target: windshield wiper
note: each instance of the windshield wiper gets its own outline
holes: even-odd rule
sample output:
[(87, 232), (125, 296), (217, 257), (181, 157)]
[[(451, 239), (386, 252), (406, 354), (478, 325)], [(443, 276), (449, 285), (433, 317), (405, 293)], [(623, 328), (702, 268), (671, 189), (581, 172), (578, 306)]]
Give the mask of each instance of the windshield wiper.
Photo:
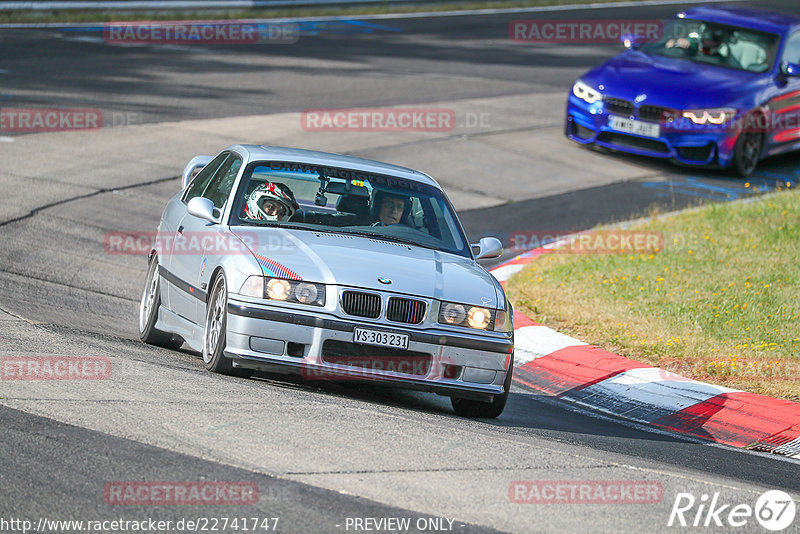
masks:
[(377, 239), (425, 248), (438, 251), (437, 247), (425, 245), (409, 239), (405, 239), (376, 232), (348, 231), (337, 228), (316, 228), (292, 224), (259, 223), (252, 221), (242, 221), (242, 225), (253, 226), (264, 228), (276, 228), (301, 230), (324, 233), (363, 236)]
[(351, 232), (341, 232), (350, 235), (357, 235), (375, 238), (388, 241), (401, 243), (436, 250), (436, 247), (426, 246), (415, 241), (398, 237), (388, 235), (377, 232), (349, 231)]
[(252, 221), (242, 221), (241, 223), (242, 225), (259, 227), (262, 228), (270, 228), (293, 229), (299, 230), (318, 231), (316, 229), (294, 224), (278, 223), (269, 222), (267, 223), (259, 223)]

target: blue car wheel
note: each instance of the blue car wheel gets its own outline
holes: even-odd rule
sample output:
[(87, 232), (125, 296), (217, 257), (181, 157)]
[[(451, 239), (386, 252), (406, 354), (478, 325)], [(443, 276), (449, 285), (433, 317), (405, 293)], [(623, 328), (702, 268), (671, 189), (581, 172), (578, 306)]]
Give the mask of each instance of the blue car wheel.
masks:
[(734, 151), (731, 167), (731, 171), (737, 176), (745, 178), (751, 175), (757, 166), (760, 158), (763, 141), (763, 134), (754, 132), (742, 132), (737, 140)]

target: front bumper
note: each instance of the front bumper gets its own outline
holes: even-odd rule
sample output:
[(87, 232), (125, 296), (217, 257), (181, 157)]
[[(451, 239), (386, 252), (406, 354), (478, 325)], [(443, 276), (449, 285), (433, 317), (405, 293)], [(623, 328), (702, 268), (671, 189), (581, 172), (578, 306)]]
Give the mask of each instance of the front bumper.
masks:
[[(299, 374), (310, 380), (361, 381), (395, 385), (402, 388), (433, 392), (447, 396), (489, 401), (496, 395), (503, 394), (503, 384), (509, 365), (513, 365), (513, 334), (487, 333), (482, 334), (456, 333), (443, 329), (422, 329), (374, 323), (367, 319), (345, 319), (322, 312), (315, 314), (254, 304), (229, 298), (228, 308), (226, 354), (239, 367)], [(356, 326), (389, 332), (409, 334), (408, 351), (390, 350), (352, 343)], [(351, 356), (341, 354), (342, 349), (355, 351)]]
[(727, 126), (697, 125), (685, 119), (672, 123), (650, 123), (659, 125), (660, 133), (659, 137), (650, 137), (617, 131), (609, 126), (609, 118), (612, 114), (606, 110), (602, 100), (590, 105), (570, 93), (565, 122), (565, 133), (571, 140), (583, 144), (592, 144), (619, 151), (643, 156), (670, 159), (687, 165), (727, 167), (732, 159), (736, 141), (737, 133)]

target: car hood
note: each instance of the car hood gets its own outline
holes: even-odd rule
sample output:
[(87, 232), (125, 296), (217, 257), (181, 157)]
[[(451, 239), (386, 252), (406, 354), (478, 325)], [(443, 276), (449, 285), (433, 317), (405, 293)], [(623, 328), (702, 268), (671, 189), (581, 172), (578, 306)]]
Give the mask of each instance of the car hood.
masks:
[[(768, 85), (768, 76), (730, 69), (705, 65), (679, 59), (648, 55), (638, 51), (626, 51), (586, 73), (581, 79), (601, 91), (604, 95), (633, 101), (638, 99), (643, 103), (679, 109), (698, 109), (730, 106), (748, 108), (752, 106), (753, 95)], [(643, 101), (641, 95), (647, 95)]]
[[(248, 227), (242, 230), (233, 230), (247, 244), (258, 260), (264, 275), (291, 278), (298, 277), (308, 281), (371, 289), (490, 307), (498, 307), (498, 297), (494, 280), (491, 275), (471, 259), (426, 248), (368, 237), (301, 230)], [(381, 283), (378, 279), (390, 279), (390, 284)]]

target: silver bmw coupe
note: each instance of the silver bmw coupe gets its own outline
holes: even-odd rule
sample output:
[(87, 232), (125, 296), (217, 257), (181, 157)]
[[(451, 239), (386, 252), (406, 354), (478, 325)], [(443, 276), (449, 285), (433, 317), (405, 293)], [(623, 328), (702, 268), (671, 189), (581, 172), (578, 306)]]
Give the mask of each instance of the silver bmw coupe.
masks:
[(216, 156), (197, 156), (184, 168), (181, 191), (170, 199), (163, 213), (149, 259), (149, 267), (140, 306), (139, 331), (143, 342), (175, 348), (185, 343), (202, 354), (206, 367), (213, 372), (247, 377), (255, 370), (301, 374), (307, 380), (368, 381), (449, 396), (457, 414), (472, 417), (497, 417), (503, 412), (509, 392), (513, 367), (512, 310), (501, 285), (475, 260), (500, 256), (503, 247), (496, 238), (484, 238), (471, 246), (447, 197), (434, 179), (424, 173), (375, 161), (315, 151), (252, 145), (233, 145)]

